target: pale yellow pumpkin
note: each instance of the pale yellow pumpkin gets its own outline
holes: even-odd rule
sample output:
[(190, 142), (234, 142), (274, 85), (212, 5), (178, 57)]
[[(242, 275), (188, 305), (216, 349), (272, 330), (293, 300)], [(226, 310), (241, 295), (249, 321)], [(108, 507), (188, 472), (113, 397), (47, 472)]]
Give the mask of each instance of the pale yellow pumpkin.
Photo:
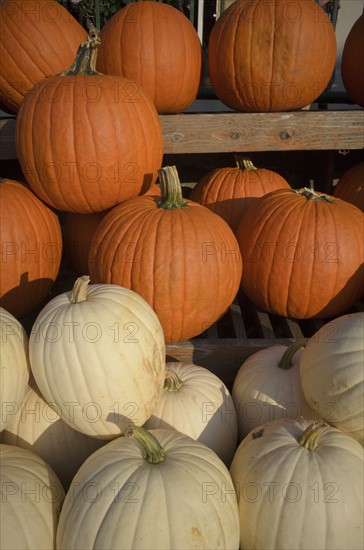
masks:
[(111, 439), (125, 432), (129, 424), (142, 425), (152, 413), (163, 389), (165, 373), (165, 346), (162, 328), (155, 312), (139, 295), (118, 285), (106, 284), (88, 285), (89, 277), (78, 278), (72, 291), (61, 294), (46, 304), (35, 321), (29, 341), (29, 350), (31, 367), (36, 383), (46, 401), (56, 405), (64, 421), (84, 434), (103, 439)]
[(21, 404), (1, 435), (1, 442), (10, 445), (15, 445), (34, 452), (44, 460), (52, 468), (59, 478), (64, 488), (67, 489), (78, 469), (87, 457), (104, 444), (103, 440), (92, 438), (75, 430), (65, 423), (60, 415), (61, 411), (57, 412), (58, 407), (54, 404), (52, 409), (43, 398), (35, 383), (31, 382), (28, 386)]
[(308, 341), (300, 359), (300, 373), (302, 389), (308, 404), (323, 418), (330, 424), (348, 433), (364, 446), (364, 311), (340, 316), (322, 326)]
[(293, 422), (278, 420), (264, 424), (247, 435), (238, 447), (231, 465), (230, 472), (238, 495), (240, 522), (240, 548), (252, 550), (350, 550), (363, 550), (363, 496), (364, 472), (363, 449), (355, 439), (335, 428), (323, 423), (307, 421)]
[(301, 386), (299, 368), (299, 361), (305, 344), (305, 340), (299, 340), (290, 346), (280, 345), (270, 346), (255, 353), (246, 359), (240, 368), (233, 383), (232, 394), (237, 413), (239, 432), (239, 442), (253, 429), (263, 423), (279, 419), (294, 421), (302, 417), (314, 419), (315, 411), (310, 408), (304, 398)]
[(174, 429), (158, 429), (149, 431), (139, 427), (133, 427), (126, 435), (110, 442), (90, 456), (80, 468), (71, 485), (62, 508), (57, 535), (57, 550), (97, 549), (102, 550), (161, 550), (222, 549), (237, 550), (239, 546), (239, 532), (238, 509), (235, 492), (228, 469), (211, 449)]
[(56, 548), (56, 531), (60, 512), (64, 497), (64, 491), (60, 481), (49, 465), (34, 453), (16, 446), (0, 444), (0, 457), (1, 467), (0, 471), (1, 483), (1, 515), (0, 544), (1, 550), (51, 550)]
[(28, 339), (26, 332), (20, 322), (4, 308), (0, 307), (0, 404), (1, 408), (0, 425), (1, 432), (9, 423), (14, 413), (19, 407), (25, 392), (29, 378)]
[(229, 468), (237, 446), (238, 427), (235, 407), (230, 393), (224, 383), (213, 373), (207, 369), (191, 363), (169, 362), (166, 365), (166, 378), (162, 394), (151, 416), (143, 426), (148, 429), (163, 428), (174, 428), (211, 448)]

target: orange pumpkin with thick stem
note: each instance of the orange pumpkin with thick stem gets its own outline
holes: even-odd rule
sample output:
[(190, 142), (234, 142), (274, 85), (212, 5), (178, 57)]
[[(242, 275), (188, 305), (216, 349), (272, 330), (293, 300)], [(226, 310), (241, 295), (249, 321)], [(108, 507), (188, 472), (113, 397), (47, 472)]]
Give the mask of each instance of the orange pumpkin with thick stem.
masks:
[(324, 91), (330, 80), (336, 61), (336, 40), (334, 28), (323, 9), (312, 0), (236, 0), (218, 19), (213, 27), (209, 38), (208, 51), (208, 71), (213, 88), (219, 99), (232, 109), (249, 112), (270, 112), (295, 110), (306, 106), (311, 103)]
[(5, 110), (12, 113), (17, 113), (25, 95), (36, 82), (67, 69), (71, 64), (75, 56), (80, 43), (85, 39), (86, 31), (72, 15), (58, 2), (54, 0), (2, 0), (0, 4), (0, 57), (1, 61), (0, 80), (0, 102)]
[(180, 11), (172, 6), (156, 1), (131, 2), (113, 15), (103, 28), (100, 35), (101, 43), (97, 67), (102, 73), (123, 76), (138, 82), (152, 99), (159, 113), (170, 113), (181, 112), (191, 105), (195, 99), (200, 85), (202, 61), (202, 49), (198, 34), (190, 20)]
[(0, 214), (1, 246), (2, 250), (0, 272), (0, 306), (17, 318), (23, 317), (40, 305), (45, 300), (57, 277), (60, 265), (62, 253), (62, 241), (60, 223), (57, 215), (34, 195), (24, 184), (11, 180), (0, 180)]
[(236, 155), (236, 168), (231, 167), (217, 168), (204, 175), (197, 183), (190, 195), (190, 199), (203, 205), (222, 217), (230, 226), (235, 233), (244, 213), (256, 198), (276, 189), (283, 188), (290, 188), (290, 186), (284, 178), (274, 171), (262, 168), (256, 168), (250, 160), (240, 155)]
[(344, 173), (338, 181), (334, 188), (333, 195), (346, 201), (356, 206), (364, 212), (364, 161), (353, 166)]
[(232, 303), (238, 291), (241, 277), (242, 265), (238, 244), (232, 231), (225, 221), (205, 207), (183, 198), (176, 168), (166, 167), (160, 170), (161, 199), (152, 196), (136, 197), (113, 208), (100, 223), (94, 237), (95, 248), (89, 259), (89, 269), (91, 281), (118, 284), (134, 291), (144, 298), (155, 311), (162, 325), (166, 343), (182, 341), (200, 334), (218, 319)]
[(96, 28), (91, 28), (86, 41), (81, 45), (74, 64), (67, 73), (38, 82), (24, 100), (17, 117), (16, 130), (16, 147), (21, 167), (33, 191), (43, 200), (58, 210), (70, 212), (89, 213), (105, 210), (127, 199), (146, 191), (157, 177), (157, 169), (161, 166), (163, 153), (162, 129), (157, 112), (151, 100), (135, 82), (118, 76), (102, 75), (95, 71), (96, 56), (100, 41)]
[(340, 315), (355, 304), (362, 294), (364, 286), (364, 244), (363, 239), (364, 215), (359, 209), (344, 201), (309, 189), (305, 188), (294, 190), (277, 190), (257, 199), (247, 212), (239, 225), (236, 236), (240, 246), (244, 268), (241, 285), (244, 292), (255, 304), (265, 310), (282, 316), (302, 319), (309, 318), (323, 318)]
[(364, 49), (363, 45), (364, 29), (364, 12), (356, 21), (352, 27), (347, 37), (343, 48), (341, 62), (341, 74), (344, 86), (348, 94), (352, 100), (363, 107), (364, 107)]

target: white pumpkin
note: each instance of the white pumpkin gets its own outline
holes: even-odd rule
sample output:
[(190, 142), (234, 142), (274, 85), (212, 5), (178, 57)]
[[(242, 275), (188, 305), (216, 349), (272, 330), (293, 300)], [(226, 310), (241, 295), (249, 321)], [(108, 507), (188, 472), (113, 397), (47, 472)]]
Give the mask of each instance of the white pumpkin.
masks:
[(232, 389), (232, 395), (238, 416), (239, 436), (239, 442), (254, 428), (264, 423), (278, 419), (294, 421), (302, 417), (313, 419), (315, 413), (308, 405), (302, 392), (299, 369), (299, 360), (305, 344), (305, 340), (299, 340), (290, 346), (276, 345), (260, 350), (246, 359), (240, 368), (235, 378)]
[(343, 315), (323, 325), (308, 341), (300, 359), (300, 371), (302, 390), (309, 405), (316, 410), (317, 414), (330, 424), (348, 433), (364, 446), (364, 312)]
[(191, 363), (169, 362), (166, 365), (166, 378), (162, 394), (153, 413), (144, 425), (146, 429), (165, 428), (174, 428), (179, 431), (206, 445), (214, 451), (225, 464), (229, 467), (237, 446), (238, 429), (236, 412), (232, 398), (225, 384), (213, 373), (205, 368)]
[(159, 429), (149, 431), (139, 427), (133, 427), (129, 433), (133, 437), (120, 437), (104, 446), (88, 458), (77, 473), (67, 494), (60, 518), (57, 536), (57, 550), (82, 550), (86, 549), (111, 550), (159, 550), (222, 549), (237, 550), (239, 546), (239, 526), (236, 496), (228, 470), (214, 452), (204, 445), (175, 430)]
[(75, 430), (63, 421), (56, 409), (52, 409), (43, 398), (34, 382), (30, 382), (18, 411), (1, 434), (1, 442), (10, 445), (16, 445), (34, 452), (44, 460), (52, 468), (59, 478), (64, 488), (68, 489), (69, 485), (77, 471), (86, 458), (106, 442), (105, 441), (87, 436)]
[(30, 371), (28, 355), (28, 337), (22, 325), (15, 317), (2, 307), (0, 307), (0, 393), (0, 404), (1, 408), (0, 425), (1, 432), (9, 423), (14, 413), (18, 410), (26, 390)]
[(254, 430), (240, 443), (231, 465), (230, 471), (238, 496), (240, 520), (240, 548), (252, 550), (344, 550), (363, 550), (363, 475), (364, 471), (363, 450), (360, 444), (348, 435), (324, 423), (307, 421), (293, 422), (278, 420), (265, 424)]
[(51, 550), (56, 548), (56, 531), (61, 507), (65, 496), (62, 485), (53, 470), (39, 457), (33, 452), (14, 446), (0, 444), (0, 450), (1, 508), (0, 550)]
[(165, 346), (162, 328), (156, 314), (143, 298), (134, 292), (118, 285), (98, 284), (88, 286), (89, 276), (78, 278), (72, 291), (57, 296), (47, 303), (38, 316), (29, 339), (29, 352), (31, 367), (37, 385), (46, 401), (57, 408), (65, 422), (82, 433), (99, 438), (110, 439), (124, 433), (129, 424), (142, 425), (152, 413), (163, 389), (165, 373)]

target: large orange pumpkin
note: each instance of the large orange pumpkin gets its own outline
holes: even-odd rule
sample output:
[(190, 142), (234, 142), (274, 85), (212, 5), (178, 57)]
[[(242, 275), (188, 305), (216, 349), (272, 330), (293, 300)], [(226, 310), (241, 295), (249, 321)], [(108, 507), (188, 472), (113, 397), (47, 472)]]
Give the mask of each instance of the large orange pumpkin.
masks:
[(96, 29), (91, 29), (86, 41), (80, 48), (74, 66), (63, 76), (55, 76), (37, 83), (25, 98), (17, 117), (15, 141), (19, 160), (23, 171), (33, 191), (44, 201), (61, 211), (84, 213), (90, 213), (105, 210), (126, 199), (135, 196), (148, 189), (157, 176), (157, 169), (161, 166), (163, 151), (162, 131), (157, 112), (151, 100), (135, 82), (118, 76), (99, 75), (94, 68), (99, 40)]
[(333, 195), (355, 205), (364, 212), (364, 162), (360, 162), (353, 166), (344, 173), (338, 181), (334, 188)]
[(37, 81), (65, 70), (71, 65), (80, 44), (85, 38), (86, 32), (74, 17), (57, 0), (2, 0), (0, 4), (0, 102), (8, 112), (17, 113), (25, 95)]
[(100, 35), (101, 43), (97, 67), (102, 73), (125, 76), (139, 83), (152, 99), (159, 113), (181, 112), (192, 104), (196, 97), (200, 84), (202, 60), (202, 49), (198, 35), (193, 25), (184, 14), (172, 6), (160, 2), (142, 1), (129, 4), (114, 14), (103, 28)]
[(276, 189), (283, 188), (290, 188), (290, 186), (284, 178), (277, 173), (271, 170), (262, 168), (256, 168), (250, 160), (237, 155), (236, 160), (237, 168), (229, 167), (217, 168), (204, 175), (197, 183), (190, 195), (190, 199), (203, 205), (222, 217), (230, 226), (235, 233), (242, 217), (245, 212), (256, 198)]
[(212, 85), (217, 96), (228, 106), (238, 111), (259, 112), (287, 111), (301, 108), (313, 102), (323, 91), (329, 82), (336, 62), (336, 39), (334, 29), (324, 10), (312, 0), (272, 0), (236, 0), (219, 18), (213, 27), (210, 35), (208, 47), (208, 70)]
[(236, 233), (243, 259), (242, 289), (249, 298), (262, 309), (285, 317), (300, 318), (322, 318), (340, 315), (353, 305), (362, 296), (364, 285), (364, 215), (359, 209), (348, 203), (339, 199), (304, 188), (296, 190), (277, 189), (256, 200), (243, 218)]
[(1, 250), (2, 248), (0, 271), (0, 305), (19, 319), (29, 313), (45, 300), (54, 283), (59, 271), (62, 253), (62, 241), (60, 225), (57, 215), (37, 198), (24, 184), (11, 180), (1, 180), (0, 187), (0, 212)]
[(232, 303), (239, 288), (242, 266), (238, 244), (232, 231), (224, 220), (205, 207), (191, 201), (182, 199), (181, 189), (176, 167), (165, 167), (160, 172), (162, 199), (150, 195), (129, 200), (113, 208), (100, 223), (94, 237), (95, 250), (89, 255), (89, 270), (92, 283), (113, 283), (131, 289), (143, 297), (155, 310), (163, 328), (165, 341), (171, 343), (191, 338), (201, 333), (216, 321)]
[(364, 107), (364, 22), (364, 12), (355, 22), (348, 35), (345, 42), (342, 54), (341, 63), (341, 74), (344, 86), (348, 94), (354, 102)]

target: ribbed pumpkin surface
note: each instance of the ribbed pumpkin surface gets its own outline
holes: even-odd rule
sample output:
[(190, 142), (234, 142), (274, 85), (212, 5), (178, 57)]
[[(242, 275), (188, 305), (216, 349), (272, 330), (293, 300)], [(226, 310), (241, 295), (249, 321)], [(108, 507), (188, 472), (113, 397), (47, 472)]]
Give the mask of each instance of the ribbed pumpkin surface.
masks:
[(283, 188), (291, 188), (286, 180), (274, 171), (262, 168), (255, 168), (250, 161), (246, 161), (246, 168), (241, 162), (241, 166), (235, 168), (231, 167), (217, 168), (206, 174), (201, 178), (193, 189), (190, 195), (190, 199), (207, 207), (214, 212), (219, 215), (227, 222), (235, 233), (243, 215), (252, 203), (254, 199), (276, 189)]
[(334, 29), (324, 11), (311, 0), (302, 0), (295, 2), (288, 0), (275, 0), (268, 2), (264, 0), (236, 0), (219, 18), (211, 31), (208, 48), (208, 71), (214, 89), (217, 95), (227, 106), (239, 111), (260, 112), (286, 111), (304, 107), (316, 99), (328, 84), (336, 61), (336, 41)]
[(31, 94), (27, 95), (18, 114), (16, 129), (16, 146), (21, 167), (35, 193), (46, 202), (59, 210), (83, 213), (89, 213), (104, 210), (147, 189), (156, 178), (162, 159), (162, 132), (157, 113), (150, 99), (134, 82), (115, 76), (77, 76), (52, 77), (36, 84)]
[(277, 190), (259, 198), (242, 219), (236, 234), (240, 247), (243, 259), (244, 270), (242, 278), (242, 289), (253, 302), (265, 310), (279, 315), (296, 318), (327, 317), (337, 315), (344, 312), (358, 300), (362, 294), (364, 286), (364, 244), (363, 240), (364, 216), (360, 210), (345, 201), (327, 196), (328, 200), (321, 200), (313, 195), (307, 190), (308, 195), (292, 190)]
[(342, 53), (341, 64), (341, 74), (344, 85), (347, 92), (353, 101), (364, 107), (364, 42), (363, 38), (364, 34), (364, 14), (362, 14), (353, 25), (346, 39)]
[(3, 0), (0, 4), (0, 102), (11, 112), (17, 113), (25, 95), (37, 81), (65, 70), (71, 65), (81, 42), (85, 38), (86, 32), (74, 17), (58, 2), (54, 0)]
[(143, 1), (129, 4), (115, 14), (102, 29), (100, 36), (101, 40), (97, 68), (103, 73), (123, 76), (137, 81), (153, 100), (158, 112), (178, 112), (187, 108), (195, 99), (199, 88), (201, 76), (202, 54), (201, 44), (195, 28), (186, 16), (174, 7), (158, 2)]
[(28, 189), (20, 183), (10, 180), (5, 180), (0, 186), (0, 221), (2, 253), (1, 259), (0, 296), (0, 305), (18, 318), (27, 314), (40, 304), (46, 297), (58, 274), (62, 253), (62, 241), (60, 225), (57, 215), (45, 205)]
[(353, 166), (345, 172), (339, 180), (334, 188), (333, 195), (355, 205), (364, 212), (364, 161)]
[(166, 342), (177, 342), (200, 334), (217, 320), (231, 304), (239, 288), (242, 267), (238, 243), (226, 222), (203, 206), (188, 200), (188, 207), (167, 210), (157, 206), (155, 198), (147, 196), (129, 200), (113, 208), (101, 222), (95, 234), (95, 252), (89, 256), (89, 269), (92, 282), (114, 283), (133, 290), (144, 298), (155, 310), (162, 325)]

